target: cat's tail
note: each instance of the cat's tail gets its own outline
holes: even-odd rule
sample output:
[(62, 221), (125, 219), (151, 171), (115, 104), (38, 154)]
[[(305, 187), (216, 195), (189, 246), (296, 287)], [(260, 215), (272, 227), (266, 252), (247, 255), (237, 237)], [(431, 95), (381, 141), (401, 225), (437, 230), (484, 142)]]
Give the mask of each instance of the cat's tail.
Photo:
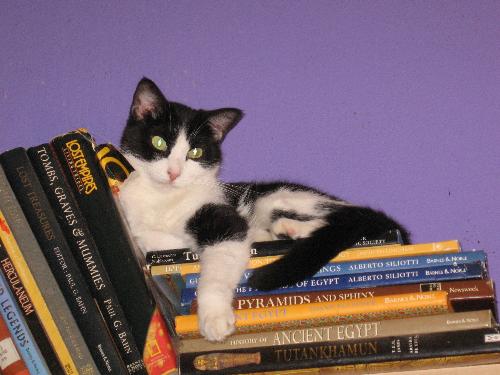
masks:
[(351, 247), (363, 237), (370, 238), (377, 238), (392, 229), (399, 229), (401, 233), (404, 243), (409, 243), (409, 234), (402, 226), (382, 212), (365, 207), (349, 206), (343, 206), (334, 209), (325, 219), (328, 224), (312, 232), (310, 237), (297, 241), (288, 253), (273, 263), (256, 269), (249, 280), (250, 286), (261, 290), (269, 290), (296, 283), (312, 276), (331, 259), (338, 255), (341, 251)]

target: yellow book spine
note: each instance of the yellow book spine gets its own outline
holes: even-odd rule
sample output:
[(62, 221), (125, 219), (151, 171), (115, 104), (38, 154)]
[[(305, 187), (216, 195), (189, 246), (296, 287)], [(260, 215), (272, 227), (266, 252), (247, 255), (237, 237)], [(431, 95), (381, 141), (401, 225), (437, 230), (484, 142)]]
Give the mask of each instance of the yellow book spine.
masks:
[[(191, 273), (199, 273), (201, 269), (200, 262), (194, 262), (192, 263), (183, 263), (167, 265), (158, 265), (150, 267), (150, 271), (153, 276), (158, 275), (165, 275), (177, 273), (184, 275)], [(247, 268), (252, 269), (260, 267), (273, 262), (281, 256), (267, 256), (265, 257), (260, 257), (250, 258)]]
[(455, 240), (447, 240), (449, 241), (444, 241), (429, 243), (402, 245), (376, 246), (370, 247), (348, 249), (343, 251), (330, 261), (333, 262), (337, 262), (354, 261), (370, 259), (374, 259), (389, 258), (403, 256), (416, 256), (430, 254), (455, 253), (460, 252), (461, 248), (459, 241)]
[[(446, 291), (436, 291), (434, 292), (410, 293), (376, 297), (369, 299), (340, 300), (336, 301), (256, 309), (247, 309), (235, 311), (237, 329), (242, 327), (242, 331), (249, 331), (248, 327), (271, 325), (277, 325), (286, 326), (290, 322), (296, 325), (302, 325), (307, 321), (339, 322), (356, 321), (362, 321), (380, 317), (391, 318), (401, 318), (414, 315), (428, 315), (450, 311), (450, 307)], [(199, 332), (197, 315), (176, 316), (175, 321), (177, 334), (181, 336)]]
[(0, 237), (24, 286), (30, 297), (48, 338), (52, 344), (54, 350), (66, 374), (71, 375), (79, 374), (78, 370), (75, 364), (56, 324), (55, 323), (35, 280), (29, 268), (1, 210), (0, 211)]
[[(378, 259), (405, 256), (416, 256), (430, 254), (434, 254), (455, 253), (460, 252), (461, 248), (459, 241), (454, 240), (408, 245), (397, 245), (379, 246), (345, 249), (329, 262), (335, 262), (358, 261), (370, 259)], [(191, 263), (183, 263), (167, 265), (157, 265), (149, 267), (152, 275), (162, 275), (178, 273), (185, 275), (191, 273), (200, 273), (200, 265), (198, 261)], [(253, 269), (271, 263), (282, 256), (267, 256), (265, 257), (258, 257), (250, 258), (247, 269)]]

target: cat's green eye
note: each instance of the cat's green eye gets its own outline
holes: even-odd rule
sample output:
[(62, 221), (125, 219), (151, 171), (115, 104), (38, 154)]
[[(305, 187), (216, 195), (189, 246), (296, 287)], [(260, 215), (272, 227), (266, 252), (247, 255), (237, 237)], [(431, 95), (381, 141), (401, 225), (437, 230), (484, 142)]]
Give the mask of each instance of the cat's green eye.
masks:
[(200, 158), (203, 154), (203, 150), (200, 148), (194, 148), (190, 150), (187, 155), (188, 155), (188, 158), (192, 159), (196, 159)]
[(167, 148), (167, 144), (165, 140), (162, 137), (158, 136), (154, 136), (152, 139), (152, 145), (157, 149), (161, 151), (165, 151)]

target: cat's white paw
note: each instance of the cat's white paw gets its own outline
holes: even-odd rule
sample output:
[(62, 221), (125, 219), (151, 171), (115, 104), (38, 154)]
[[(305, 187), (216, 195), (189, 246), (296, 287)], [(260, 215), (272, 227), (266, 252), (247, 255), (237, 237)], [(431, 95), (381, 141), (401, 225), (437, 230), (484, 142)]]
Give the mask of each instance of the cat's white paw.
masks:
[(325, 221), (321, 219), (317, 219), (304, 221), (295, 220), (287, 218), (280, 218), (274, 222), (271, 226), (271, 232), (274, 239), (278, 239), (285, 236), (295, 239), (304, 238), (309, 236), (315, 230), (321, 227), (327, 225)]
[(199, 309), (198, 312), (199, 326), (200, 332), (208, 341), (222, 341), (235, 330), (235, 317), (231, 306), (224, 307), (218, 304), (207, 309)]

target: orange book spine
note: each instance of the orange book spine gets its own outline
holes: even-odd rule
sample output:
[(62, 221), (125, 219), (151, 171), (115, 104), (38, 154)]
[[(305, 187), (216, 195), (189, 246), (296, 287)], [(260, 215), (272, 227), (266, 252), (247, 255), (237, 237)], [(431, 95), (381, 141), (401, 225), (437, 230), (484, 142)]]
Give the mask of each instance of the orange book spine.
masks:
[[(401, 318), (409, 316), (430, 315), (451, 311), (446, 292), (442, 291), (431, 292), (411, 293), (375, 297), (371, 299), (359, 299), (286, 306), (256, 309), (235, 310), (237, 332), (249, 332), (276, 327), (286, 327), (310, 325), (312, 323), (341, 323), (372, 320)], [(177, 316), (175, 320), (177, 334), (181, 336), (199, 336), (199, 331), (197, 315), (191, 315)]]

